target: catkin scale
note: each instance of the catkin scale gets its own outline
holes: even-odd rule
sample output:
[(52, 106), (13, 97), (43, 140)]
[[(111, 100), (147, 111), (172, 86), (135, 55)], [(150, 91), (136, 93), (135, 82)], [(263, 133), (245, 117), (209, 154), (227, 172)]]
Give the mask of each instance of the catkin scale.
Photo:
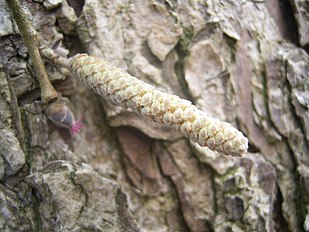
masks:
[(233, 127), (229, 123), (223, 122), (209, 116), (204, 112), (200, 110), (189, 101), (182, 99), (175, 95), (165, 93), (155, 89), (154, 87), (130, 75), (123, 70), (115, 67), (111, 64), (101, 59), (90, 56), (86, 54), (78, 54), (72, 58), (70, 64), (71, 70), (81, 81), (98, 94), (109, 98), (113, 103), (121, 105), (153, 120), (162, 123), (175, 127), (192, 140), (202, 146), (206, 146), (213, 150), (221, 152), (227, 155), (240, 156), (247, 152), (248, 146), (248, 140), (242, 133)]

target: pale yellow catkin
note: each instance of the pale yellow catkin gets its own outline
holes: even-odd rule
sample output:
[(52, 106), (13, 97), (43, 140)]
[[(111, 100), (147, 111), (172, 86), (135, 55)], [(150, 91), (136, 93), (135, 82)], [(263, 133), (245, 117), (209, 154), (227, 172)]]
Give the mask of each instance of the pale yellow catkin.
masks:
[(70, 67), (73, 74), (94, 91), (98, 94), (108, 98), (114, 103), (122, 106), (125, 108), (130, 109), (157, 122), (163, 123), (174, 127), (178, 129), (185, 135), (202, 146), (206, 146), (213, 150), (221, 152), (227, 155), (240, 156), (247, 152), (248, 146), (248, 140), (243, 134), (228, 123), (219, 121), (219, 120), (209, 116), (204, 112), (200, 110), (189, 101), (182, 99), (175, 95), (168, 94), (161, 91), (157, 90), (152, 86), (130, 75), (126, 72), (101, 59), (90, 56), (86, 54), (78, 54), (71, 59)]

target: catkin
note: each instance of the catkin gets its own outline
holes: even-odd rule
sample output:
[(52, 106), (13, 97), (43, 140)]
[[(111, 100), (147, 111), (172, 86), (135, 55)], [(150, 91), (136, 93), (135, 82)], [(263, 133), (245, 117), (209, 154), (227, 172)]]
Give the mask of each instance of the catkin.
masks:
[(76, 76), (91, 89), (98, 94), (108, 98), (114, 103), (122, 106), (125, 108), (130, 109), (157, 122), (163, 123), (175, 127), (192, 140), (202, 146), (206, 146), (212, 150), (218, 151), (227, 155), (240, 156), (247, 152), (248, 144), (248, 140), (243, 134), (228, 123), (219, 121), (219, 120), (209, 116), (204, 112), (200, 110), (189, 101), (182, 99), (175, 95), (168, 94), (161, 91), (157, 90), (152, 86), (130, 75), (123, 70), (101, 59), (90, 56), (86, 54), (78, 54), (71, 59), (70, 67), (74, 75)]

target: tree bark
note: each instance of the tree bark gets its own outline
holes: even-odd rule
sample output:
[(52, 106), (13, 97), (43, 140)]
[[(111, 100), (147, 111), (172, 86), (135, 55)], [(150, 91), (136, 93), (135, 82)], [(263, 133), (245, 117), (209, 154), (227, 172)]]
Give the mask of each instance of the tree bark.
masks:
[(132, 112), (125, 110), (94, 94), (65, 69), (45, 60), (45, 65), (52, 82), (58, 92), (69, 100), (75, 115), (84, 125), (82, 132), (72, 137), (69, 132), (54, 125), (45, 114), (45, 105), (40, 98), (40, 90), (30, 58), (5, 2), (0, 1), (0, 155), (0, 231), (233, 231), (309, 231), (309, 58), (308, 54), (309, 38), (309, 5), (307, 1), (294, 0), (242, 1), (120, 0), (113, 1), (93, 0), (64, 0), (22, 1), (25, 10), (34, 27), (44, 39), (47, 45), (63, 56), (70, 56), (82, 52), (102, 58), (161, 90), (189, 100), (212, 116), (231, 123), (245, 134), (250, 141), (249, 152), (241, 158), (230, 157), (201, 147), (185, 138), (177, 131), (150, 121)]

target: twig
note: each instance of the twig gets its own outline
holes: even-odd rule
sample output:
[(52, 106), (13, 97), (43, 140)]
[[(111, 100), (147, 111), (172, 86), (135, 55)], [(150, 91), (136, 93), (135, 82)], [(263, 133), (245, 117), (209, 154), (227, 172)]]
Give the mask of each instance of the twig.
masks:
[(12, 115), (12, 119), (13, 127), (16, 133), (15, 133), (18, 140), (20, 144), (20, 146), (24, 153), (26, 154), (27, 150), (26, 150), (24, 129), (22, 123), (21, 116), (18, 104), (17, 96), (16, 95), (15, 90), (13, 87), (12, 81), (8, 74), (6, 76), (8, 84), (11, 97), (10, 107)]
[(44, 48), (40, 48), (40, 51), (43, 57), (49, 60), (53, 63), (66, 68), (69, 70), (70, 68), (70, 60), (68, 58), (64, 57), (62, 57), (53, 50), (51, 48), (47, 47), (42, 47)]
[(16, 0), (6, 0), (7, 3), (11, 11), (16, 22), (25, 44), (27, 48), (37, 74), (37, 78), (40, 86), (41, 92), (41, 97), (44, 103), (47, 103), (57, 98), (58, 95), (57, 92), (52, 85), (49, 79), (40, 54), (39, 48), (39, 36), (32, 26), (31, 23), (26, 16), (24, 12), (20, 3)]

